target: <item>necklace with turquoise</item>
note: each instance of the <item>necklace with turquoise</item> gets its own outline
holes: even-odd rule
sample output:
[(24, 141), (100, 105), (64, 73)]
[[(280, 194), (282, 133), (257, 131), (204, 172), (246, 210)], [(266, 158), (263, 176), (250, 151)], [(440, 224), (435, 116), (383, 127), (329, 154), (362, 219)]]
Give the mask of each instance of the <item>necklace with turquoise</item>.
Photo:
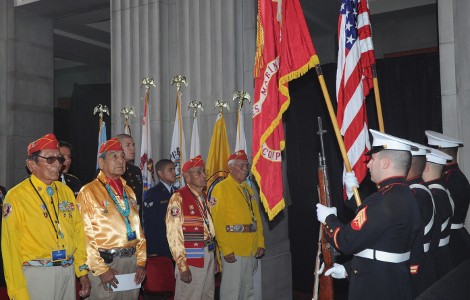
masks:
[(125, 189), (123, 187), (123, 197), (125, 206), (124, 210), (116, 198), (114, 193), (111, 189), (109, 185), (110, 184), (104, 184), (105, 188), (115, 204), (118, 211), (124, 218), (126, 226), (127, 233), (127, 237), (128, 241), (131, 241), (136, 239), (136, 232), (132, 230), (129, 220), (130, 210), (130, 206)]

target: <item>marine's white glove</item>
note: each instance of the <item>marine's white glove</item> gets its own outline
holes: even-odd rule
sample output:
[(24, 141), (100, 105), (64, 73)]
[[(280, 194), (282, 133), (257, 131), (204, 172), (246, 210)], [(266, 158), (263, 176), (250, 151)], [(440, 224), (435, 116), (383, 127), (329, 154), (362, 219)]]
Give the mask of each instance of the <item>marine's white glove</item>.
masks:
[(344, 177), (344, 182), (346, 189), (346, 193), (349, 200), (354, 194), (353, 187), (359, 188), (359, 184), (354, 172), (355, 171), (350, 171), (352, 172), (345, 172)]
[(334, 262), (334, 266), (326, 271), (324, 275), (327, 276), (331, 275), (334, 278), (339, 279), (343, 279), (347, 277), (347, 274), (345, 269), (343, 265), (335, 263)]
[(337, 211), (336, 207), (328, 207), (319, 203), (315, 206), (317, 206), (317, 219), (322, 223), (324, 223), (327, 216), (331, 215), (332, 214), (337, 215)]

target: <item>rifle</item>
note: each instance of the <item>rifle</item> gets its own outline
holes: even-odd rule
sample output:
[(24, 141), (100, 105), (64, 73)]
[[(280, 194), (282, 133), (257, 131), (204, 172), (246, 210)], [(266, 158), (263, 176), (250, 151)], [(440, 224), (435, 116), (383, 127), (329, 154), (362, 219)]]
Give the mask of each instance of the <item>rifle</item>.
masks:
[[(322, 274), (318, 274), (318, 271), (320, 260), (322, 260), (324, 264), (324, 271), (325, 271), (332, 267), (334, 263), (334, 258), (336, 254), (335, 250), (328, 242), (322, 229), (322, 225), (320, 225), (319, 240), (319, 248), (316, 259), (315, 280), (313, 298), (315, 300), (334, 300), (333, 283), (333, 278), (330, 276), (325, 276)], [(321, 117), (318, 117), (318, 123), (319, 129), (318, 133), (320, 137), (321, 151), (319, 154), (319, 165), (317, 173), (318, 175), (318, 182), (317, 191), (318, 189), (320, 203), (329, 207), (331, 206), (331, 196), (326, 161), (323, 140), (323, 135), (326, 131), (322, 129)]]

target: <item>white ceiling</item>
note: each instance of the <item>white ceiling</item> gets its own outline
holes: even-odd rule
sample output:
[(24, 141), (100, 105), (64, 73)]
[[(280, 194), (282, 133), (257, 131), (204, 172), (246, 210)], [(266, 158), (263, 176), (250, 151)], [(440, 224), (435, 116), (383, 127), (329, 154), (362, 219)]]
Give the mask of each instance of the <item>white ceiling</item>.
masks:
[[(56, 69), (72, 68), (110, 68), (110, 0), (14, 0), (15, 6), (35, 14), (52, 18), (54, 22), (54, 42), (56, 61)], [(341, 0), (300, 0), (311, 32), (312, 36), (336, 35), (338, 13)], [(423, 6), (436, 6), (436, 0), (369, 0), (372, 23), (381, 22), (392, 22), (406, 15), (419, 15)]]

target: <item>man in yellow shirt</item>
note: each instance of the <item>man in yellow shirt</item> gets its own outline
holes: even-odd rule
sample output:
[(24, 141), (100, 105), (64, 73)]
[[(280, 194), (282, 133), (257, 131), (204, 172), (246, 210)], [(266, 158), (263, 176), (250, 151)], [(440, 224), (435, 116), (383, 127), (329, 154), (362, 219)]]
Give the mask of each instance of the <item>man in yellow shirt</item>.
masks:
[(222, 264), (223, 268), (220, 295), (220, 299), (254, 299), (253, 276), (257, 268), (257, 260), (264, 255), (265, 249), (262, 224), (258, 206), (253, 191), (248, 185), (245, 180), (249, 172), (249, 163), (245, 151), (239, 150), (230, 156), (228, 162), (229, 176), (214, 187), (209, 201), (214, 222), (218, 246), (224, 257)]
[[(89, 268), (94, 276), (90, 276), (92, 288), (91, 299), (118, 299), (127, 300), (138, 299), (139, 289), (137, 285), (141, 284), (145, 277), (146, 253), (146, 241), (140, 223), (136, 195), (121, 176), (125, 171), (126, 162), (124, 152), (117, 138), (112, 138), (100, 147), (98, 160), (100, 171), (97, 178), (83, 187), (77, 197), (84, 223)], [(123, 291), (112, 291), (119, 286), (119, 281), (116, 277), (117, 274), (134, 274), (133, 281), (137, 287)]]
[(58, 180), (61, 167), (64, 159), (60, 154), (57, 140), (53, 134), (48, 134), (29, 144), (26, 165), (31, 175), (10, 190), (4, 201), (2, 215), (2, 230), (1, 243), (5, 276), (9, 298), (17, 300), (40, 299), (74, 299), (76, 295), (76, 276), (80, 278), (81, 287), (80, 294), (83, 298), (90, 294), (90, 284), (87, 274), (85, 240), (82, 219), (78, 211), (74, 194), (67, 186)]

